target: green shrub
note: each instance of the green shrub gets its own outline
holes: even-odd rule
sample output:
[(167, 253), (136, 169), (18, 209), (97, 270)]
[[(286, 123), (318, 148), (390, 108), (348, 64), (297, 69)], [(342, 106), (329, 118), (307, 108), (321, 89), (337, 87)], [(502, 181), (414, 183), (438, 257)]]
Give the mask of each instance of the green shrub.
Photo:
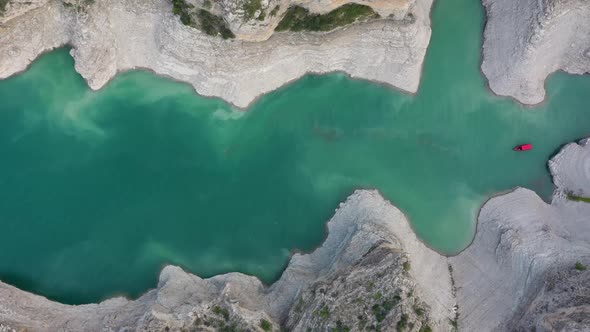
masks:
[(329, 31), (341, 26), (348, 25), (360, 20), (380, 17), (368, 6), (350, 3), (337, 8), (326, 14), (312, 14), (305, 8), (298, 6), (293, 6), (289, 7), (283, 18), (275, 29), (277, 31)]
[(280, 7), (281, 6), (277, 5), (271, 10), (270, 14), (272, 17), (276, 16), (280, 8)]
[(256, 17), (255, 16), (257, 11), (262, 11), (260, 15), (257, 19), (262, 20), (265, 18), (260, 19), (260, 16), (264, 16), (264, 12), (262, 10), (262, 5), (261, 0), (247, 0), (243, 5), (244, 15), (244, 19), (248, 21)]
[(424, 309), (421, 308), (417, 306), (414, 307), (414, 312), (419, 316), (423, 316), (424, 314)]
[(224, 39), (234, 38), (235, 36), (231, 30), (226, 26), (226, 22), (221, 17), (214, 15), (207, 11), (201, 8), (198, 13), (198, 17), (199, 25), (200, 29), (205, 33), (212, 36), (220, 36)]
[(260, 323), (260, 327), (265, 331), (272, 331), (272, 324), (268, 321), (264, 319), (261, 319)]
[(337, 321), (336, 326), (336, 327), (332, 329), (332, 332), (349, 332), (351, 328), (345, 325), (340, 321)]
[(408, 317), (406, 314), (402, 314), (396, 326), (397, 331), (403, 331), (407, 328), (408, 322)]
[(179, 16), (181, 21), (184, 25), (191, 26), (192, 26), (193, 22), (189, 12), (190, 8), (192, 8), (192, 5), (188, 4), (183, 0), (171, 0), (173, 5), (173, 13), (178, 16)]
[(377, 322), (379, 322), (383, 321), (387, 313), (383, 310), (379, 304), (375, 304), (371, 308)]
[(5, 12), (7, 4), (9, 3), (9, 0), (0, 0), (0, 14), (3, 14)]
[(325, 305), (320, 311), (319, 313), (320, 317), (324, 318), (325, 319), (329, 318), (330, 314), (328, 309)]
[(567, 198), (570, 200), (580, 202), (590, 203), (590, 197), (586, 197), (578, 196), (572, 193), (567, 193)]
[(411, 268), (410, 262), (408, 261), (407, 261), (403, 263), (403, 267), (404, 271), (408, 272)]
[(576, 262), (575, 265), (575, 269), (581, 271), (583, 271), (587, 269), (587, 267), (583, 264), (580, 262)]
[(223, 317), (225, 321), (229, 320), (229, 314), (228, 310), (219, 306), (215, 306), (213, 309), (213, 313), (217, 314), (215, 315), (221, 316)]
[(419, 332), (432, 332), (432, 328), (428, 325), (424, 325), (420, 328)]

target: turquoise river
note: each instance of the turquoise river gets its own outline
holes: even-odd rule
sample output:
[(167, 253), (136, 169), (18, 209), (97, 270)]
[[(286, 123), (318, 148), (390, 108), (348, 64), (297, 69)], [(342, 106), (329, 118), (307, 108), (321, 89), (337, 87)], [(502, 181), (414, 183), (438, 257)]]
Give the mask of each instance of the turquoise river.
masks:
[[(134, 297), (155, 286), (160, 269), (166, 264), (176, 264), (204, 277), (233, 270), (255, 275), (269, 284), (279, 277), (293, 250), (309, 251), (322, 243), (326, 223), (340, 203), (357, 188), (375, 188), (405, 212), (419, 236), (432, 247), (446, 254), (457, 253), (469, 244), (474, 234), (478, 210), (488, 197), (516, 186), (531, 188), (548, 200), (553, 190), (546, 162), (564, 144), (590, 134), (590, 78), (556, 73), (547, 81), (548, 101), (536, 107), (525, 107), (511, 100), (492, 95), (480, 71), (484, 10), (477, 0), (437, 0), (433, 10), (433, 35), (425, 62), (420, 91), (414, 96), (371, 82), (352, 80), (343, 75), (309, 76), (260, 99), (245, 112), (237, 110), (221, 100), (200, 97), (188, 86), (143, 71), (121, 74), (99, 92), (91, 91), (74, 69), (66, 48), (44, 55), (24, 73), (0, 82), (0, 280), (67, 303), (84, 303), (122, 294)], [(533, 152), (515, 153), (510, 148), (525, 141), (535, 144)]]

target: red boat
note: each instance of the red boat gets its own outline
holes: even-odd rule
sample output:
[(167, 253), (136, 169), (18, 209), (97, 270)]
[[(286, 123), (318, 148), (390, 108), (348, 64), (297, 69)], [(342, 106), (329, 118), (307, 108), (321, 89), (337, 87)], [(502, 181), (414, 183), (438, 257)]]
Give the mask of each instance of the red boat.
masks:
[(524, 151), (531, 150), (533, 148), (532, 144), (528, 143), (526, 144), (522, 144), (517, 146), (512, 149), (515, 151)]

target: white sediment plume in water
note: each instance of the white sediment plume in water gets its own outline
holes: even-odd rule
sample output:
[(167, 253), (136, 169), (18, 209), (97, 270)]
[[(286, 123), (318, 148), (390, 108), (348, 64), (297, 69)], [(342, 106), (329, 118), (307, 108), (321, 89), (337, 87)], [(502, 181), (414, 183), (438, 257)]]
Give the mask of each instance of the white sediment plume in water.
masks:
[(237, 120), (242, 118), (246, 113), (243, 111), (237, 110), (232, 108), (228, 109), (224, 109), (220, 108), (213, 112), (213, 117), (220, 120)]

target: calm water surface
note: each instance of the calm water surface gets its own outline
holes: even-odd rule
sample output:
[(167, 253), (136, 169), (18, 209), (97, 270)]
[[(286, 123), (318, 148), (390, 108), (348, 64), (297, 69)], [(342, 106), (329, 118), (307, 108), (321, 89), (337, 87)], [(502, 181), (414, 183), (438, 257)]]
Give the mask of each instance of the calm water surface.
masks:
[[(23, 74), (0, 83), (0, 280), (69, 303), (96, 301), (115, 294), (137, 295), (156, 285), (158, 272), (165, 263), (178, 264), (203, 277), (232, 270), (253, 274), (271, 283), (286, 265), (291, 249), (311, 250), (323, 241), (326, 223), (339, 203), (356, 188), (377, 188), (407, 214), (419, 236), (439, 251), (450, 254), (460, 251), (473, 239), (477, 211), (489, 195), (518, 186), (530, 187), (546, 198), (553, 191), (545, 161), (563, 144), (590, 134), (590, 78), (555, 74), (547, 83), (549, 102), (532, 109), (490, 94), (479, 71), (483, 10), (477, 0), (445, 0), (436, 2), (433, 14), (433, 35), (419, 93), (413, 97), (376, 84), (348, 79), (343, 75), (310, 76), (261, 99), (246, 112), (236, 111), (220, 100), (199, 97), (187, 86), (142, 71), (120, 75), (101, 92), (91, 92), (73, 68), (73, 61), (64, 49), (44, 56)], [(529, 153), (513, 153), (512, 146), (529, 141), (537, 147)]]

